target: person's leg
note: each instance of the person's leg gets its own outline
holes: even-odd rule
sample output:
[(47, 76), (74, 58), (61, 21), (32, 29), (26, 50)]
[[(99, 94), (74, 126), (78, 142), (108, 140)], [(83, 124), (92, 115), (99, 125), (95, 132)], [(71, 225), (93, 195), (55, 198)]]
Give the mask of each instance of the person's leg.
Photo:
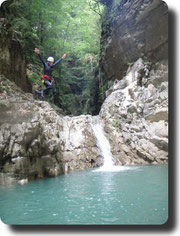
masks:
[(52, 90), (52, 82), (47, 80), (46, 79), (44, 83), (46, 87), (42, 92), (41, 96), (48, 95), (48, 94), (50, 90), (51, 88)]
[(38, 94), (42, 94), (42, 90), (35, 90), (35, 93)]

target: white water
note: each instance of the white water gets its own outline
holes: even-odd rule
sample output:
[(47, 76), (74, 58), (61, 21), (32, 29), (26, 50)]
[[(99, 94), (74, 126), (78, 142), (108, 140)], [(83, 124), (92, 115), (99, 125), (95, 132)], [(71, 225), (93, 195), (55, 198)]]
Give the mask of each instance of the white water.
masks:
[(96, 137), (97, 141), (97, 144), (99, 148), (104, 159), (104, 162), (102, 167), (95, 171), (121, 171), (130, 169), (130, 167), (124, 166), (116, 166), (114, 165), (113, 156), (112, 156), (110, 144), (104, 133), (103, 122), (99, 119), (96, 116), (95, 121), (96, 122), (92, 122), (92, 128)]

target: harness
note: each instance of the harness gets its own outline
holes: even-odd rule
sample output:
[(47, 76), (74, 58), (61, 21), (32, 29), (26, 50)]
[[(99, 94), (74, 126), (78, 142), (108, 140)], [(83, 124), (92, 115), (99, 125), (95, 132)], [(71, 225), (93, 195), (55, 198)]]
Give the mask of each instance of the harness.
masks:
[(41, 76), (41, 77), (43, 85), (45, 83), (45, 79), (46, 79), (51, 82), (52, 82), (53, 85), (54, 83), (54, 79), (48, 76), (48, 75), (45, 75)]

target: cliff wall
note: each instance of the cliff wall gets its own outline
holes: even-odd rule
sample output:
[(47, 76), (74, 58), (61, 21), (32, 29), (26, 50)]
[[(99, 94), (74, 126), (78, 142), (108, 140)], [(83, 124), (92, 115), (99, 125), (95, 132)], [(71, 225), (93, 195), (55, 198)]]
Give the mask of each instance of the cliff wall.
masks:
[(31, 92), (32, 90), (31, 85), (28, 80), (26, 74), (26, 62), (23, 50), (21, 44), (17, 40), (13, 39), (12, 35), (11, 34), (6, 32), (1, 29), (0, 36), (0, 64), (0, 75), (3, 75), (8, 79), (15, 82), (15, 84), (21, 88), (24, 92)]
[(100, 64), (102, 72), (104, 72), (108, 80), (122, 79), (128, 67), (128, 64), (135, 62), (138, 58), (142, 58), (146, 61), (149, 61), (155, 63), (160, 61), (167, 60), (168, 56), (168, 10), (167, 5), (163, 1), (157, 0), (123, 0), (119, 3), (108, 6), (102, 28), (101, 49), (101, 59)]
[[(111, 145), (111, 149), (116, 165), (168, 164), (168, 52), (167, 48), (168, 40), (167, 28), (168, 24), (167, 17), (167, 6), (159, 0), (136, 0), (132, 1), (124, 0), (117, 4), (103, 0), (108, 6), (101, 40), (102, 46), (102, 55), (100, 63), (101, 69), (109, 80), (109, 88), (106, 92), (106, 98), (101, 108), (99, 117), (104, 123), (105, 134)], [(72, 117), (59, 115), (53, 110), (47, 102), (37, 100), (29, 93), (24, 93), (19, 87), (26, 91), (30, 90), (25, 77), (25, 63), (21, 49), (15, 41), (9, 39), (5, 42), (1, 37), (2, 46), (1, 50), (2, 56), (0, 66), (0, 100), (0, 183), (5, 184), (18, 182), (23, 183), (36, 178), (51, 177), (70, 171), (97, 167), (103, 165), (103, 158), (98, 147), (92, 127), (94, 117), (86, 115)], [(4, 75), (11, 80), (7, 80)]]
[(25, 93), (12, 82), (1, 76), (0, 77), (0, 83), (1, 87), (0, 94), (1, 98), (0, 107), (1, 111), (0, 116), (0, 184), (16, 183), (21, 180), (27, 181), (46, 177), (51, 177), (74, 170), (81, 170), (102, 165), (103, 161), (99, 150), (96, 145), (96, 138), (94, 137), (91, 125), (91, 116), (83, 116), (71, 117), (58, 115), (50, 106), (47, 102), (34, 99), (32, 94), (28, 93)]
[(112, 1), (107, 6), (106, 16), (104, 21), (101, 41), (102, 45), (102, 54), (100, 63), (101, 69), (111, 85), (106, 93), (106, 99), (103, 104), (100, 113), (100, 117), (105, 121), (105, 125), (112, 148), (113, 155), (119, 164), (133, 164), (144, 163), (162, 164), (168, 162), (168, 10), (167, 6), (163, 1), (157, 0), (123, 0), (121, 1)]

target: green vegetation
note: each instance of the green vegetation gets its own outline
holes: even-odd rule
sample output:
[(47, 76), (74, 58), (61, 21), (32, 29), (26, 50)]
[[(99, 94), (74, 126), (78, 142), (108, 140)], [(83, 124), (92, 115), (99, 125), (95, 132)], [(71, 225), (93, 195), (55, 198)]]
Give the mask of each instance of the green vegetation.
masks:
[(6, 94), (10, 94), (8, 93), (12, 92), (11, 85), (10, 86), (11, 82), (7, 80), (2, 80), (2, 78), (0, 78), (0, 93), (4, 93), (5, 91)]
[(63, 110), (65, 114), (71, 114), (75, 115), (84, 114), (97, 114), (105, 97), (104, 95), (108, 84), (103, 80), (98, 68), (99, 60), (101, 27), (104, 10), (104, 2), (95, 0), (18, 0), (8, 0), (2, 4), (0, 12), (0, 17), (5, 19), (6, 25), (6, 30), (11, 33), (13, 38), (20, 41), (23, 46), (28, 66), (28, 77), (32, 85), (42, 86), (40, 77), (43, 73), (43, 67), (37, 56), (34, 52), (35, 47), (39, 48), (42, 56), (45, 61), (48, 56), (53, 56), (56, 60), (66, 52), (67, 58), (57, 66), (53, 73), (56, 83), (52, 91), (48, 101)]
[(115, 119), (112, 121), (112, 125), (115, 127), (117, 127), (121, 128), (121, 120), (119, 119)]

